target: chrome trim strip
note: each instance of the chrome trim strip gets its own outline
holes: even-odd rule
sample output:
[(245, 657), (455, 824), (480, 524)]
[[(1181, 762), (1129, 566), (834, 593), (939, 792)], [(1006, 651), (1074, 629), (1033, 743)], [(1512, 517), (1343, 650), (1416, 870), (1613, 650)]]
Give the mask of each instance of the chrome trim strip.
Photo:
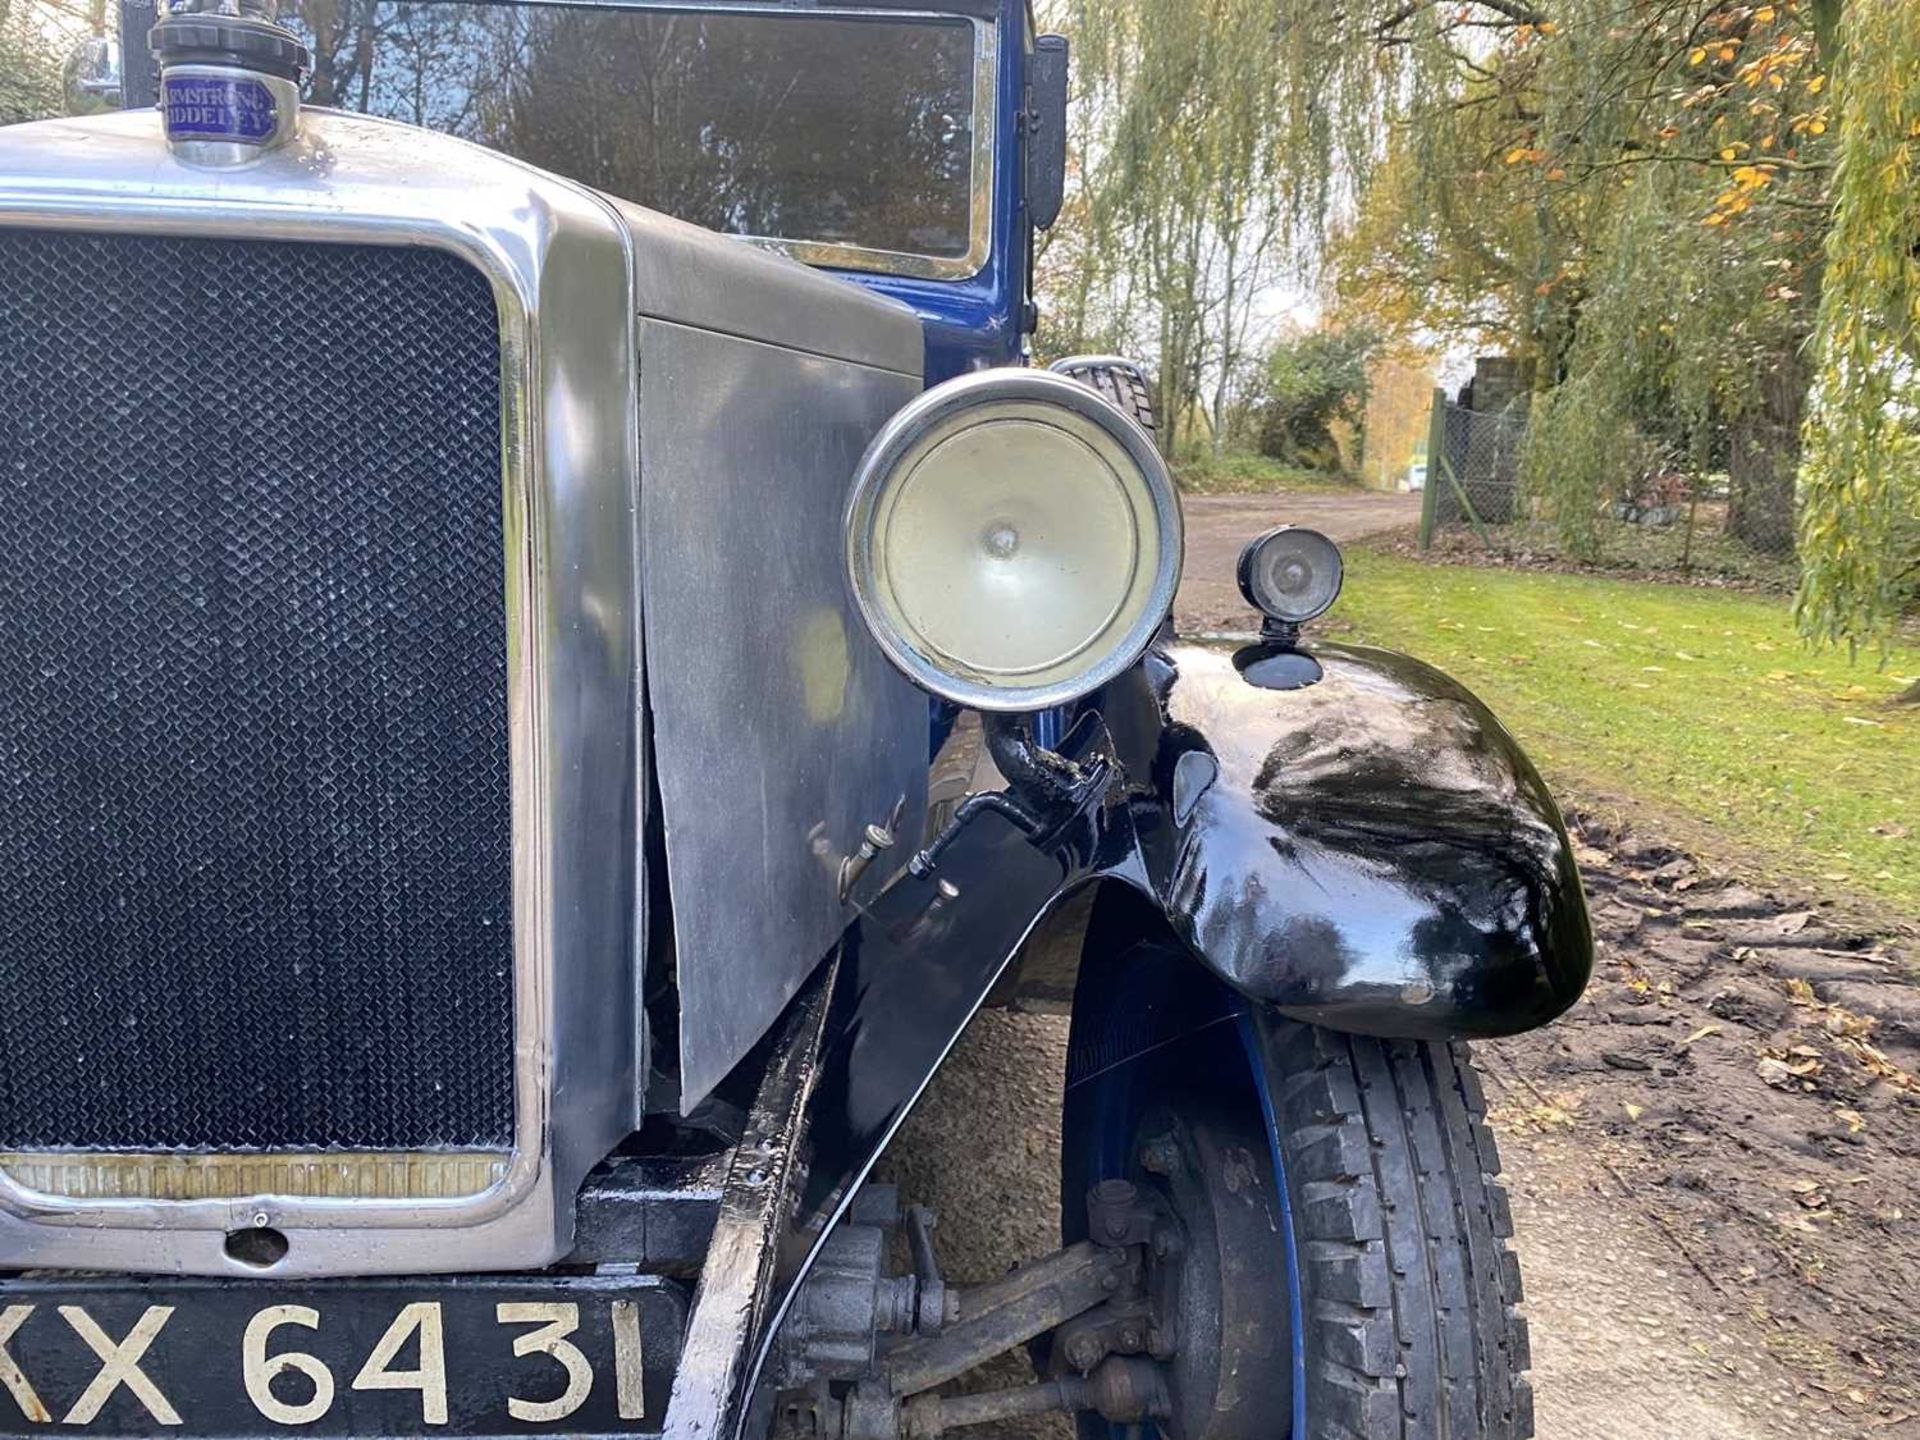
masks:
[(168, 1152), (146, 1153), (67, 1151), (11, 1152), (0, 1156), (0, 1172), (40, 1195), (72, 1199), (133, 1198), (174, 1202), (200, 1198), (241, 1198), (264, 1192), (353, 1199), (473, 1196), (500, 1183), (512, 1161), (511, 1152), (468, 1150), (460, 1151), (226, 1152)]
[[(491, 279), (501, 324), (503, 505), (513, 812), (515, 951), (515, 1142), (504, 1179), (475, 1195), (447, 1199), (337, 1200), (269, 1195), (172, 1202), (49, 1197), (0, 1174), (0, 1265), (282, 1276), (513, 1268), (550, 1263), (570, 1242), (573, 1192), (586, 1170), (633, 1127), (637, 1039), (633, 1008), (638, 824), (631, 793), (604, 780), (643, 764), (633, 726), (639, 638), (631, 522), (637, 455), (632, 236), (610, 204), (590, 192), (466, 143), (386, 121), (313, 110), (297, 141), (239, 170), (197, 171), (168, 155), (155, 111), (0, 129), (0, 225), (317, 242), (432, 245), (462, 256)], [(271, 1223), (293, 1241), (287, 1258), (267, 1271), (225, 1256), (224, 1231)]]

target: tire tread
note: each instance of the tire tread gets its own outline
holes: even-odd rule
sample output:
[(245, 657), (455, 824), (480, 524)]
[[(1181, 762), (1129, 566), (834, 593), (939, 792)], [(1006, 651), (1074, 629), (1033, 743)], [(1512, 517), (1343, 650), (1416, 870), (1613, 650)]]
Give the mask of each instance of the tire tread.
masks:
[(1308, 1407), (1315, 1433), (1369, 1440), (1524, 1440), (1533, 1435), (1532, 1395), (1524, 1374), (1529, 1358), (1517, 1260), (1508, 1243), (1513, 1228), (1483, 1094), (1465, 1045), (1382, 1041), (1276, 1021), (1263, 1031), (1298, 1235), (1306, 1303)]
[(1097, 364), (1066, 361), (1064, 373), (1094, 389), (1119, 408), (1151, 435), (1157, 431), (1157, 421), (1150, 388), (1143, 369), (1130, 362)]

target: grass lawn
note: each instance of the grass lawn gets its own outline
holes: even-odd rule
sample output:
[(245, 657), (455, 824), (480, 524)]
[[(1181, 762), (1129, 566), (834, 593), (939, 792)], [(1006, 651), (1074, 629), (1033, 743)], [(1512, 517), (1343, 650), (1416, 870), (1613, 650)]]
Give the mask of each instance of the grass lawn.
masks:
[(1316, 490), (1351, 491), (1357, 488), (1355, 483), (1337, 474), (1294, 467), (1261, 455), (1227, 454), (1216, 461), (1210, 456), (1200, 456), (1176, 462), (1173, 468), (1180, 490), (1188, 494), (1229, 494), (1258, 493), (1273, 490)]
[(1406, 651), (1452, 672), (1490, 704), (1548, 774), (1580, 796), (1621, 797), (1635, 813), (1656, 817), (1683, 841), (1814, 887), (1837, 886), (1888, 902), (1908, 916), (1920, 915), (1920, 711), (1885, 703), (1920, 671), (1920, 646), (1899, 646), (1885, 667), (1801, 646), (1782, 598), (1576, 575), (1431, 565), (1355, 548), (1337, 615), (1361, 638)]

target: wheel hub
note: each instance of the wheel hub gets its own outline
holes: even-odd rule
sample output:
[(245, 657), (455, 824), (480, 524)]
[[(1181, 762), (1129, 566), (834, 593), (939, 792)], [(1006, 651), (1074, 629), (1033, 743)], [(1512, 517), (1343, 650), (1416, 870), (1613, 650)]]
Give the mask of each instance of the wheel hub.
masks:
[(1178, 1254), (1155, 1257), (1148, 1279), (1162, 1323), (1166, 1368), (1170, 1413), (1163, 1427), (1176, 1440), (1272, 1440), (1274, 1418), (1292, 1413), (1292, 1343), (1284, 1210), (1280, 1204), (1264, 1133), (1235, 1116), (1213, 1111), (1185, 1115), (1159, 1109), (1144, 1117), (1135, 1151), (1143, 1191), (1162, 1196), (1183, 1237)]

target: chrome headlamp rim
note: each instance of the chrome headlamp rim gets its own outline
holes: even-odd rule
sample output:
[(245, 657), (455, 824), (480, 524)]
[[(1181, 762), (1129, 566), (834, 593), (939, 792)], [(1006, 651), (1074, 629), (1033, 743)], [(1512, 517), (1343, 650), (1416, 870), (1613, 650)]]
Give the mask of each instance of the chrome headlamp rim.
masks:
[[(1111, 682), (1138, 663), (1170, 613), (1180, 579), (1184, 550), (1183, 521), (1176, 485), (1152, 438), (1125, 413), (1087, 385), (1044, 369), (1010, 368), (975, 373), (939, 384), (903, 406), (876, 434), (857, 469), (844, 514), (847, 568), (851, 593), (867, 629), (891, 662), (922, 690), (963, 707), (991, 713), (1030, 713), (1069, 703)], [(1069, 678), (1025, 686), (984, 684), (936, 665), (906, 641), (874, 592), (874, 523), (879, 504), (899, 463), (927, 436), (959, 412), (978, 407), (1022, 402), (1056, 406), (1100, 427), (1135, 466), (1152, 505), (1157, 531), (1153, 581), (1140, 615), (1098, 661)]]

